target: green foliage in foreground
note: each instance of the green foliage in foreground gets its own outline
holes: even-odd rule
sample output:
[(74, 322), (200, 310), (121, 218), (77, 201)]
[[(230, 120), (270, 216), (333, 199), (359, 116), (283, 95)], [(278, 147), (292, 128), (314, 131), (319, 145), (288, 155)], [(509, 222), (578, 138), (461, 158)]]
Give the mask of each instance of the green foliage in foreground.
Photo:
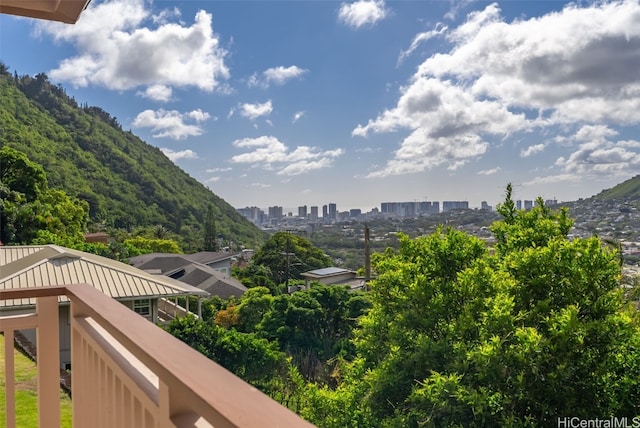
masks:
[(198, 351), (271, 396), (286, 395), (286, 390), (292, 389), (286, 380), (290, 366), (285, 354), (277, 349), (277, 345), (250, 333), (240, 333), (233, 329), (227, 329), (209, 322), (205, 322), (192, 316), (173, 320), (166, 328), (168, 332)]
[(539, 199), (537, 207), (529, 212), (515, 211), (509, 193), (500, 211), (504, 219), (492, 225), (497, 241), (495, 253), (490, 253), (482, 241), (450, 228), (416, 240), (401, 236), (399, 251), (376, 256), (373, 262), (379, 275), (370, 292), (374, 307), (362, 318), (355, 339), (357, 357), (346, 370), (346, 380), (333, 391), (326, 387), (311, 387), (307, 392), (309, 405), (301, 410), (302, 415), (322, 427), (384, 426), (393, 427), (444, 426), (555, 426), (558, 417), (568, 415), (585, 418), (607, 418), (611, 415), (635, 416), (640, 410), (640, 326), (637, 312), (624, 301), (619, 285), (619, 266), (615, 252), (606, 249), (597, 238), (568, 241), (566, 235), (571, 225), (565, 213), (551, 213)]
[[(558, 417), (608, 418), (612, 415), (633, 417), (640, 413), (640, 321), (636, 308), (623, 296), (617, 252), (596, 238), (567, 240), (572, 224), (565, 211), (552, 212), (539, 199), (533, 211), (516, 211), (508, 186), (506, 201), (498, 208), (502, 218), (491, 226), (497, 244), (490, 249), (485, 242), (457, 230), (441, 228), (431, 235), (414, 239), (400, 234), (398, 248), (373, 255), (373, 268), (378, 274), (368, 293), (354, 295), (339, 287), (319, 286), (291, 295), (274, 295), (265, 287), (252, 288), (243, 298), (216, 307), (214, 328), (218, 337), (243, 337), (286, 357), (286, 363), (273, 371), (264, 390), (318, 426), (329, 428), (398, 427), (495, 427), (556, 426)], [(264, 367), (264, 352), (257, 346), (235, 348), (239, 356), (230, 358), (228, 367), (242, 376), (236, 362)], [(187, 342), (215, 358), (219, 344), (208, 345), (195, 335)], [(265, 382), (252, 375), (244, 375), (251, 382)]]

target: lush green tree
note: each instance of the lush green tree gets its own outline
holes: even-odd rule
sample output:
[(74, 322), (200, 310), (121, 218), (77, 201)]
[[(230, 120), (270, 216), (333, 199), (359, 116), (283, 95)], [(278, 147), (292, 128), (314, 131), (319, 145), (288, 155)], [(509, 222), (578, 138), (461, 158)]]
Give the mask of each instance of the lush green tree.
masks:
[(539, 200), (534, 210), (517, 211), (508, 191), (506, 201), (498, 208), (504, 219), (492, 225), (497, 240), (494, 253), (489, 252), (482, 241), (452, 229), (441, 229), (429, 236), (415, 239), (400, 235), (400, 248), (373, 256), (374, 266), (379, 275), (371, 290), (372, 309), (362, 318), (355, 342), (357, 356), (349, 366), (343, 368), (344, 380), (335, 391), (317, 386), (307, 390), (309, 406), (300, 412), (320, 426), (355, 426), (346, 412), (349, 408), (360, 418), (357, 426), (555, 426), (558, 417), (569, 415), (584, 418), (637, 414), (640, 397), (640, 324), (636, 310), (624, 300), (619, 281), (620, 271), (617, 255), (596, 238), (567, 240), (571, 223), (565, 211), (553, 212)]
[[(78, 244), (84, 241), (83, 235), (88, 219), (88, 203), (69, 197), (63, 190), (49, 189), (47, 185), (47, 178), (41, 166), (27, 158), (25, 154), (9, 147), (3, 147), (0, 151), (0, 235), (3, 243), (13, 243), (30, 244), (37, 238), (42, 242), (46, 237), (57, 236), (63, 240), (68, 240)], [(43, 235), (45, 231), (49, 233)]]
[(281, 287), (275, 283), (272, 279), (273, 276), (271, 270), (265, 266), (251, 263), (245, 268), (232, 267), (232, 273), (233, 277), (239, 280), (248, 288), (259, 287), (265, 287), (270, 290), (271, 294), (275, 295), (279, 294), (283, 291)]
[(137, 255), (157, 252), (160, 253), (174, 253), (181, 254), (182, 251), (176, 241), (165, 239), (152, 239), (139, 236), (123, 240), (123, 245), (128, 247), (128, 252), (130, 257)]
[(253, 264), (265, 266), (271, 271), (273, 281), (279, 284), (284, 283), (289, 279), (301, 279), (301, 273), (310, 270), (331, 266), (331, 259), (321, 250), (313, 246), (310, 241), (300, 236), (286, 232), (277, 232), (256, 252), (252, 260)]
[(47, 189), (47, 179), (44, 169), (38, 164), (30, 160), (25, 153), (12, 149), (11, 147), (5, 146), (0, 149), (0, 185), (4, 189), (24, 195), (25, 202), (31, 202), (38, 198), (41, 193)]
[(252, 332), (256, 331), (265, 314), (271, 310), (274, 298), (269, 289), (265, 287), (258, 286), (250, 289), (242, 296), (240, 304), (237, 306), (238, 320), (238, 330), (246, 332)]
[[(264, 288), (249, 299), (250, 304), (245, 307), (244, 295), (239, 307), (241, 320), (247, 319), (254, 323), (260, 318), (254, 329), (259, 335), (279, 344), (280, 349), (289, 355), (303, 377), (308, 380), (329, 383), (333, 382), (334, 370), (343, 358), (353, 358), (354, 349), (350, 341), (355, 321), (368, 307), (366, 300), (360, 294), (348, 292), (345, 287), (316, 284), (309, 289), (296, 292), (290, 295), (284, 294), (273, 297), (266, 295)], [(262, 312), (262, 317), (250, 316), (256, 312)], [(265, 312), (268, 302), (270, 306)]]
[(226, 329), (220, 326), (197, 319), (192, 316), (175, 319), (165, 327), (168, 332), (240, 377), (267, 393), (279, 390), (289, 373), (289, 364), (284, 353), (278, 350), (276, 344), (272, 343), (253, 334), (239, 332), (234, 329)]

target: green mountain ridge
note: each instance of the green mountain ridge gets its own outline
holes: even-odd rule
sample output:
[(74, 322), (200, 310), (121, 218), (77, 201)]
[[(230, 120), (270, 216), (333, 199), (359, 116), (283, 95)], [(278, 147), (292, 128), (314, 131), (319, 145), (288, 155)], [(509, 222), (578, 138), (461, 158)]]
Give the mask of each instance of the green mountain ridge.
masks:
[(622, 199), (627, 200), (636, 199), (640, 199), (640, 174), (633, 177), (609, 189), (605, 189), (591, 198), (602, 201), (616, 199)]
[(11, 74), (6, 66), (0, 65), (0, 148), (6, 145), (23, 152), (32, 160), (42, 165), (47, 175), (49, 186), (62, 189), (72, 196), (85, 200), (89, 203), (91, 222), (109, 227), (128, 230), (138, 227), (161, 225), (193, 242), (203, 235), (203, 224), (208, 204), (212, 204), (218, 235), (225, 240), (248, 246), (257, 246), (265, 241), (267, 235), (241, 215), (230, 205), (173, 163), (159, 149), (148, 144), (130, 132), (124, 131), (116, 119), (99, 107), (80, 105), (59, 85), (52, 84), (44, 73), (34, 77)]

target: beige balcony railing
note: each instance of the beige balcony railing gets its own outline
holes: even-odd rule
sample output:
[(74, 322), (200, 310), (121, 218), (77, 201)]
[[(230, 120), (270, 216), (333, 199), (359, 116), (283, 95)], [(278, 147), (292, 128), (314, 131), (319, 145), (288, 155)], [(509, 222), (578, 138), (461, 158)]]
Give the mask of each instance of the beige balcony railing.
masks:
[(312, 427), (309, 423), (228, 371), (116, 301), (87, 284), (0, 291), (0, 300), (23, 299), (36, 299), (36, 311), (32, 314), (0, 317), (0, 329), (5, 335), (5, 382), (7, 427), (15, 427), (15, 380), (12, 345), (15, 330), (35, 328), (37, 332), (39, 427), (60, 427), (59, 356), (59, 296), (66, 296), (70, 301), (72, 402), (73, 424), (74, 428), (127, 427), (213, 427), (217, 428), (238, 427)]

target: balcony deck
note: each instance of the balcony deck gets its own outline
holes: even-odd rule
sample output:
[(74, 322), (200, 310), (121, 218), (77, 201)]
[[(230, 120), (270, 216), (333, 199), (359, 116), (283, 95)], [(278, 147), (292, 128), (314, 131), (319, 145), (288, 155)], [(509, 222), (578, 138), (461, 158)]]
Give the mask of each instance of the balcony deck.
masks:
[[(65, 296), (70, 300), (71, 310), (73, 418), (73, 427), (249, 427), (312, 427), (312, 425), (225, 369), (119, 303), (89, 285), (69, 285), (0, 291), (0, 300), (37, 298), (34, 314), (0, 317), (0, 331), (4, 332), (6, 342), (11, 344), (15, 330), (37, 328), (39, 422), (41, 427), (59, 427), (59, 338), (58, 297)], [(5, 348), (7, 427), (15, 428), (15, 401), (13, 357), (12, 347)]]

